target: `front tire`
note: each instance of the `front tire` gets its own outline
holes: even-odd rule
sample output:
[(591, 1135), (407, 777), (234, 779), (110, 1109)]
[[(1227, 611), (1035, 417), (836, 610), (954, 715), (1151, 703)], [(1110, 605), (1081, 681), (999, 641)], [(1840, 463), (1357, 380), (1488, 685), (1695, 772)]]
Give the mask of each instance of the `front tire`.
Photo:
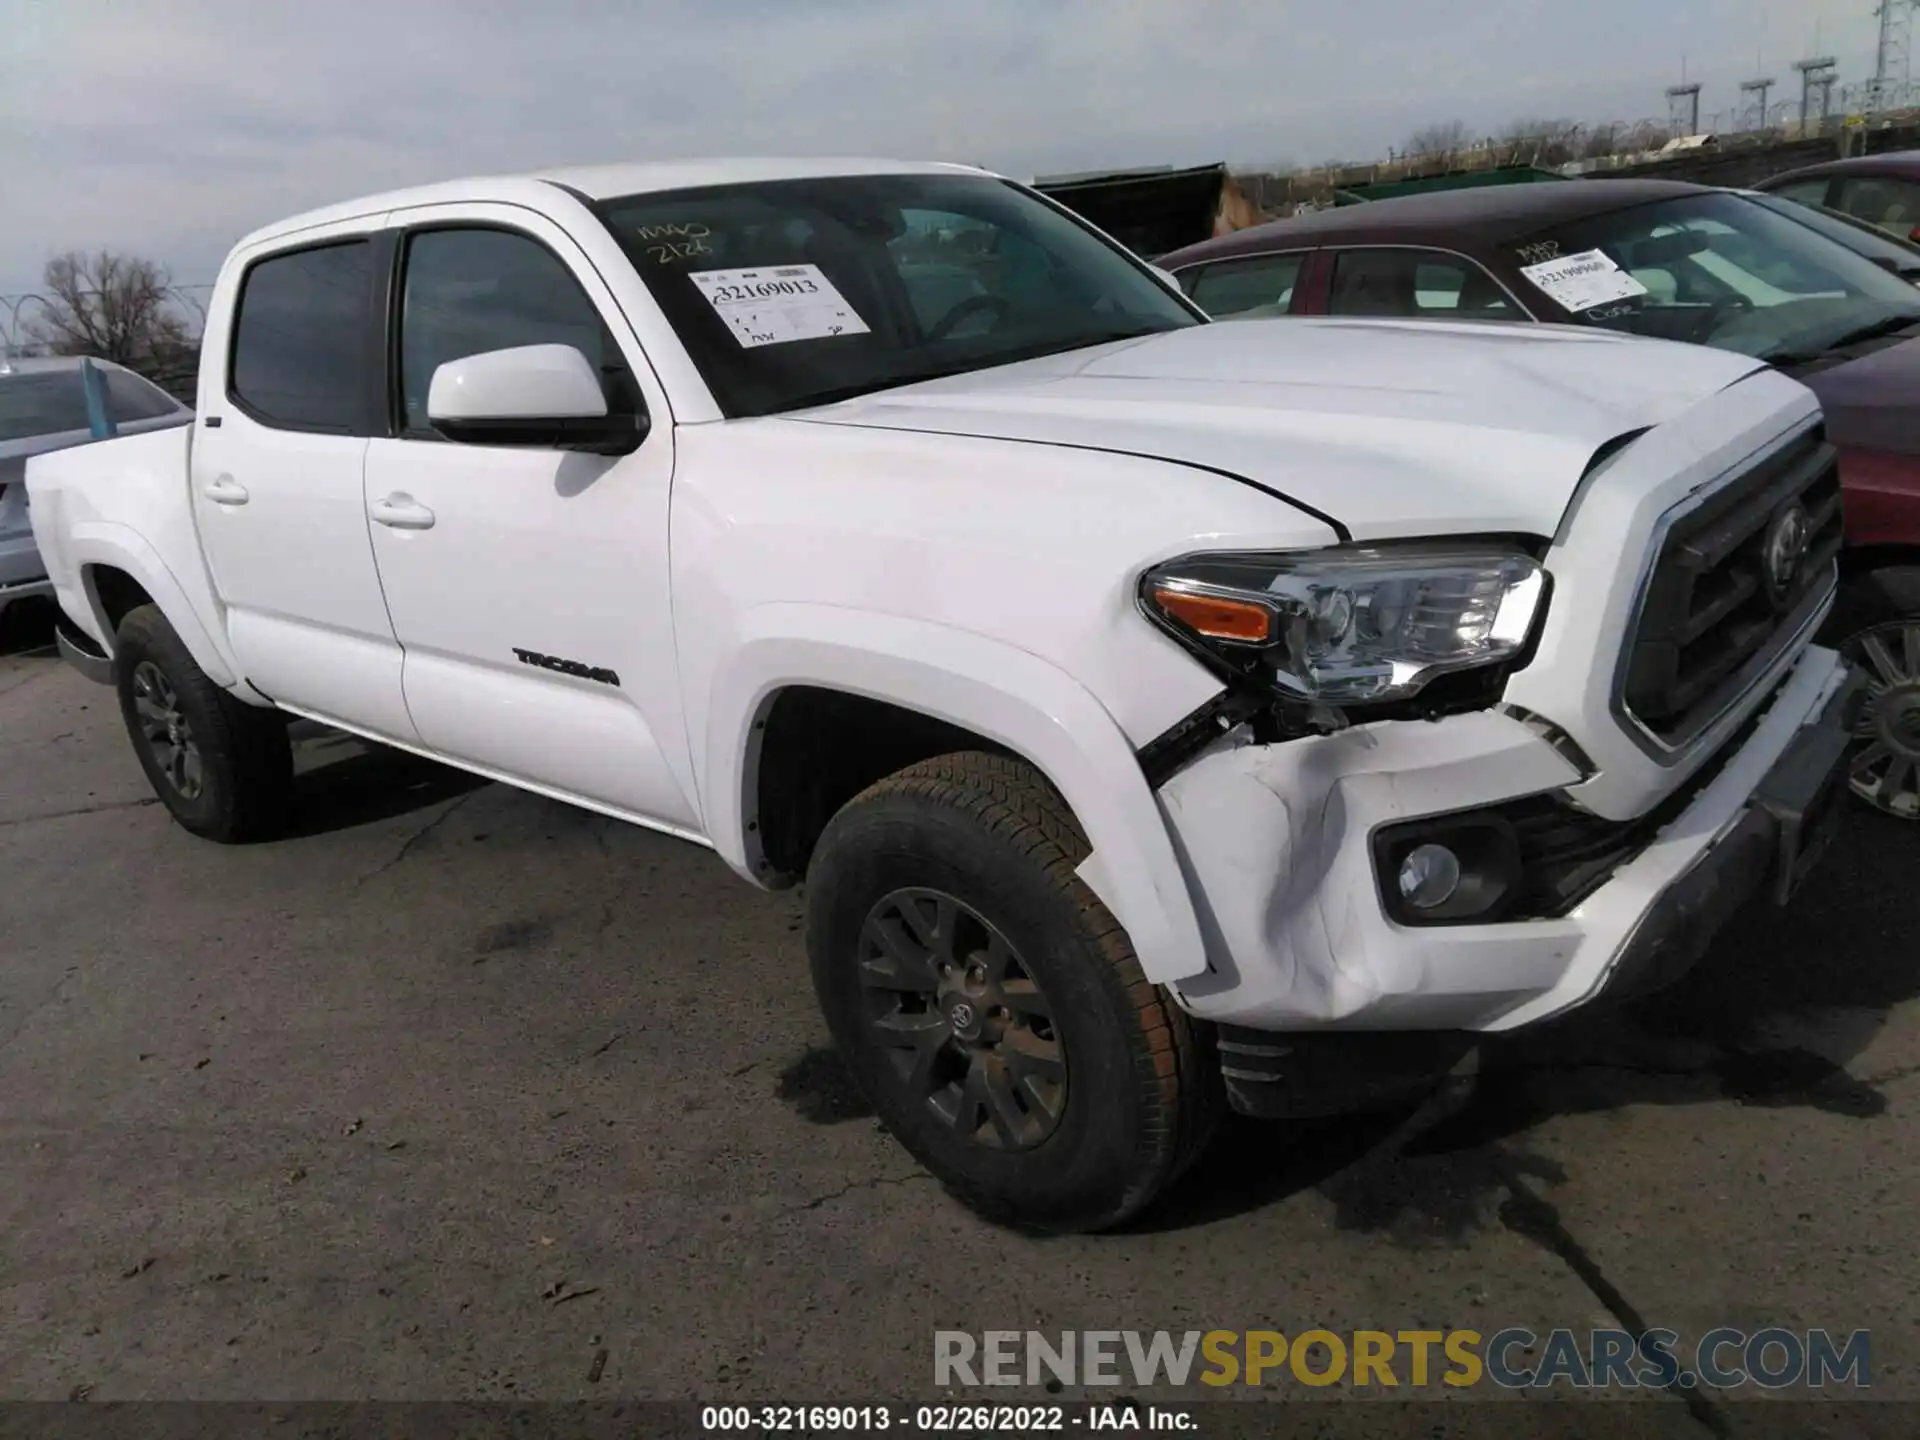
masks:
[(955, 1195), (988, 1218), (1057, 1231), (1092, 1231), (1119, 1224), (1148, 1205), (1198, 1155), (1224, 1107), (1209, 1034), (1144, 977), (1124, 930), (1073, 871), (1090, 848), (1061, 797), (1024, 762), (982, 753), (958, 753), (927, 760), (880, 781), (843, 807), (822, 834), (809, 874), (808, 945), (815, 988), (833, 1036), (858, 1085), (893, 1135)]
[(1886, 567), (1854, 576), (1845, 587), (1823, 637), (1867, 673), (1868, 691), (1858, 722), (1859, 743), (1852, 754), (1851, 787), (1856, 797), (1883, 813), (1906, 821), (1920, 821), (1920, 567)]
[(284, 826), (292, 805), (292, 761), (285, 716), (236, 701), (203, 672), (160, 609), (150, 604), (129, 610), (117, 630), (113, 673), (121, 711), (136, 754), (158, 798), (181, 825), (194, 834), (225, 844), (266, 838)]

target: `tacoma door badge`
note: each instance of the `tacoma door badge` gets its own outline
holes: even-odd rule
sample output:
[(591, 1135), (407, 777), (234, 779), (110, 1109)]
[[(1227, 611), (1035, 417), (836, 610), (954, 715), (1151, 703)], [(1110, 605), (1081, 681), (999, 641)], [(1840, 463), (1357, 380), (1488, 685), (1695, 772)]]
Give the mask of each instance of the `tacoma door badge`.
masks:
[(610, 669), (591, 666), (579, 661), (557, 657), (515, 647), (512, 652), (521, 663), (559, 673), (571, 675), (616, 687), (620, 686), (619, 676)]

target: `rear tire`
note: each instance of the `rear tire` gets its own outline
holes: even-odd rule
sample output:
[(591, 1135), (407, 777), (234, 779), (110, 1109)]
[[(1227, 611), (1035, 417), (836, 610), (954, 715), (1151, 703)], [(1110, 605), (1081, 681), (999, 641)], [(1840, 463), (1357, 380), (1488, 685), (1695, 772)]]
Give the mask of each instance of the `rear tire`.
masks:
[(1225, 1107), (1209, 1028), (1195, 1022), (1144, 976), (1121, 925), (1073, 872), (1090, 849), (1064, 801), (1030, 765), (1005, 757), (968, 751), (924, 761), (878, 782), (839, 810), (821, 837), (809, 873), (808, 947), (816, 992), (839, 1050), (888, 1130), (959, 1199), (990, 1219), (1059, 1232), (1109, 1228), (1140, 1212), (1199, 1155)]
[(285, 715), (238, 702), (204, 673), (159, 608), (148, 603), (128, 611), (117, 631), (114, 661), (115, 688), (134, 751), (161, 802), (184, 828), (195, 834), (224, 844), (267, 838), (284, 827), (292, 807), (292, 762)]

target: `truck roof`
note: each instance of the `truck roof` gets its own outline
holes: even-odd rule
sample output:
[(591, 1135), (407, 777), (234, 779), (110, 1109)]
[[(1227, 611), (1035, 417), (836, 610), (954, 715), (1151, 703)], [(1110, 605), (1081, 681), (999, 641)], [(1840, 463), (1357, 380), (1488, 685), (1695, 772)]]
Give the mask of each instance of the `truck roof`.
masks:
[(250, 245), (331, 223), (418, 205), (485, 199), (509, 201), (527, 198), (534, 187), (561, 186), (595, 200), (653, 192), (741, 183), (851, 175), (931, 173), (984, 173), (975, 167), (948, 163), (867, 158), (756, 158), (749, 157), (658, 161), (556, 168), (513, 174), (471, 177), (373, 194), (311, 210), (254, 230), (240, 243)]

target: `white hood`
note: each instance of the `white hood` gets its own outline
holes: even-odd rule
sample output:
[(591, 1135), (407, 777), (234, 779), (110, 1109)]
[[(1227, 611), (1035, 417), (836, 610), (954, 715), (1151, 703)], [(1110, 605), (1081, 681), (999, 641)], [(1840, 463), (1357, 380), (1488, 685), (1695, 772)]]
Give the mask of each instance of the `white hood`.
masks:
[(1279, 319), (1210, 324), (889, 390), (793, 417), (818, 422), (936, 432), (1123, 451), (1229, 472), (1338, 521), (1357, 539), (1453, 533), (1552, 533), (1598, 448), (1620, 435), (1661, 424), (1765, 365), (1722, 351), (1565, 327), (1375, 320)]

